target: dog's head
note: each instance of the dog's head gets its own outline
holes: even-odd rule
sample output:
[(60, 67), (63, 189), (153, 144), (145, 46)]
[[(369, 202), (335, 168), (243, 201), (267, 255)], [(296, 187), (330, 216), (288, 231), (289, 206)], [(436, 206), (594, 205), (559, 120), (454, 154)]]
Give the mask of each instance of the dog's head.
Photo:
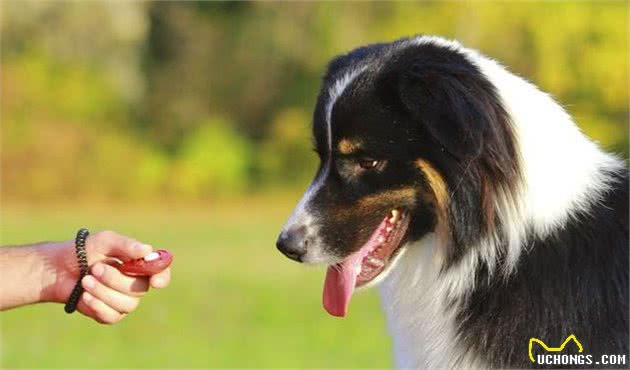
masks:
[(493, 86), (467, 57), (454, 46), (408, 39), (388, 44), (378, 44), (357, 49), (331, 61), (314, 112), (313, 130), (314, 144), (320, 159), (320, 165), (315, 178), (284, 227), (276, 245), (288, 257), (301, 262), (326, 264), (330, 266), (325, 284), (324, 303), (330, 314), (345, 315), (352, 290), (385, 275), (394, 258), (405, 246), (431, 232), (437, 232), (444, 242), (442, 253), (444, 266), (455, 262), (463, 253), (464, 245), (494, 231), (496, 225), (493, 197), (497, 189), (513, 183), (512, 177), (517, 176), (513, 139), (508, 119)]

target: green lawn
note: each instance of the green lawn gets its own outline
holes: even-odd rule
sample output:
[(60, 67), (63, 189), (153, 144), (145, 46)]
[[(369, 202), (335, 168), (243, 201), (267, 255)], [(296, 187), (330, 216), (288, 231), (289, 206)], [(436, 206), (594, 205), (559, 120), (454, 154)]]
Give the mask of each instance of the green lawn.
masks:
[(0, 344), (1, 367), (54, 367), (58, 368), (135, 367), (387, 367), (391, 366), (390, 346), (375, 291), (360, 293), (354, 298), (348, 319), (337, 319), (327, 315), (320, 305), (324, 274), (323, 268), (308, 268), (280, 256), (274, 245), (276, 234), (293, 205), (291, 200), (271, 198), (227, 202), (190, 209), (165, 205), (143, 206), (92, 206), (88, 208), (3, 206), (1, 228), (2, 244), (16, 244), (44, 240), (70, 239), (78, 227), (86, 226), (94, 230), (111, 229), (130, 235), (159, 247), (169, 248), (175, 254), (172, 285), (164, 291), (150, 292), (137, 311), (116, 326), (102, 326), (79, 315), (65, 315), (62, 305), (44, 304), (0, 313), (2, 338)]

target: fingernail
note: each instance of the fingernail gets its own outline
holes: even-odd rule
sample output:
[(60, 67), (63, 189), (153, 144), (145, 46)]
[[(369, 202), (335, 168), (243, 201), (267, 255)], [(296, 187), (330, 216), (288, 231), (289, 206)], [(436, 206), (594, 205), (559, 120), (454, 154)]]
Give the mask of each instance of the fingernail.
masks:
[(141, 243), (137, 243), (134, 245), (134, 249), (138, 251), (143, 251), (152, 250), (152, 248), (150, 245)]
[(96, 283), (95, 278), (89, 275), (88, 275), (84, 277), (82, 281), (82, 284), (84, 288), (89, 289), (94, 288)]
[(102, 264), (98, 263), (99, 264), (94, 265), (92, 269), (92, 275), (96, 277), (100, 277), (103, 276), (105, 269), (105, 268)]
[(83, 299), (86, 303), (92, 301), (93, 298), (94, 297), (87, 292), (84, 292), (83, 295)]

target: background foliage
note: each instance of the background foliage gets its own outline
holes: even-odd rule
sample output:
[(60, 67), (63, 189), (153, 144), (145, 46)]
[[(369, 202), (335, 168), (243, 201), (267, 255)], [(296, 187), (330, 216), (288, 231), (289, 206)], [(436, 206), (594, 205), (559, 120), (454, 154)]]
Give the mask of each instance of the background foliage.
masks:
[(436, 34), (456, 39), (499, 60), (556, 97), (572, 113), (585, 131), (611, 150), (627, 155), (628, 84), (627, 11), (625, 2), (452, 2), (326, 3), (114, 2), (8, 2), (2, 2), (2, 194), (5, 199), (45, 199), (95, 196), (113, 199), (157, 198), (198, 199), (283, 186), (304, 185), (314, 168), (315, 156), (311, 155), (308, 126), (321, 75), (329, 58), (358, 45), (421, 33)]
[(309, 124), (320, 78), (329, 59), (359, 45), (422, 33), (454, 38), (493, 57), (555, 96), (573, 115), (583, 130), (608, 149), (628, 158), (628, 9), (625, 1), (527, 2), (228, 2), (34, 1), (1, 0), (0, 197), (0, 245), (70, 239), (77, 228), (112, 229), (175, 252), (172, 286), (162, 291), (149, 293), (138, 310), (114, 327), (99, 326), (80, 317), (63, 315), (61, 305), (37, 305), (1, 314), (0, 367), (74, 368), (125, 367), (391, 367), (390, 344), (373, 290), (355, 296), (348, 319), (329, 318), (321, 308), (322, 268), (307, 269), (280, 256), (273, 246), (275, 236), (315, 170), (316, 157), (311, 151)]

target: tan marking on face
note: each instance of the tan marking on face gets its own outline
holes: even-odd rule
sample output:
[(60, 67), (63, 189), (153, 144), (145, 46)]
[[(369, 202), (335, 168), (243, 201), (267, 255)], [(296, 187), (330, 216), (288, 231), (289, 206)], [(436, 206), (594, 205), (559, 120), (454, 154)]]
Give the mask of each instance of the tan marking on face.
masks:
[(360, 149), (360, 144), (356, 142), (353, 142), (348, 139), (341, 139), (339, 143), (338, 144), (338, 149), (340, 153), (345, 154), (351, 154), (355, 152)]
[(420, 169), (424, 174), (432, 190), (435, 197), (436, 202), (439, 207), (445, 209), (446, 205), (448, 201), (448, 190), (445, 181), (440, 173), (428, 162), (422, 159), (418, 159), (416, 163)]
[(348, 219), (354, 217), (366, 217), (374, 214), (374, 212), (379, 211), (385, 206), (394, 208), (396, 207), (411, 208), (416, 202), (417, 190), (411, 187), (407, 187), (366, 196), (358, 200), (357, 205), (352, 207), (336, 207), (330, 215), (338, 222), (344, 222)]
[(424, 159), (417, 159), (416, 164), (423, 173), (428, 183), (432, 193), (431, 200), (434, 204), (435, 208), (437, 221), (436, 230), (439, 239), (443, 242), (448, 242), (449, 228), (447, 213), (447, 208), (449, 199), (447, 186), (444, 179), (437, 169)]
[(387, 191), (367, 196), (359, 200), (359, 207), (368, 209), (377, 207), (387, 203), (397, 207), (413, 205), (415, 203), (417, 191), (412, 187), (411, 187)]

